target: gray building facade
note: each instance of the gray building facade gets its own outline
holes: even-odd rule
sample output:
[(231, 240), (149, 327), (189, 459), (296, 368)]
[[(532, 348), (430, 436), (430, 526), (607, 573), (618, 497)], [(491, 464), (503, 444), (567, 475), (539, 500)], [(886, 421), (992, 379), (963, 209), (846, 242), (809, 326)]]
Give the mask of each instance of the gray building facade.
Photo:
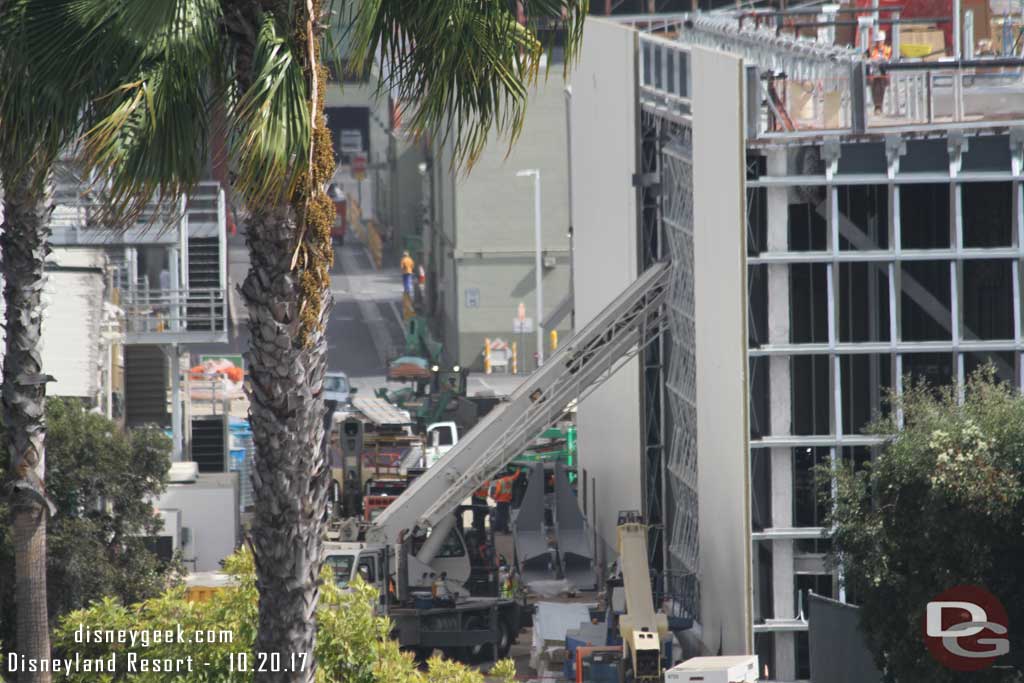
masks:
[[(453, 163), (450, 146), (437, 141), (431, 154), (427, 193), (431, 200), (427, 211), (432, 217), (424, 231), (424, 256), (428, 271), (428, 300), (435, 327), (444, 342), (449, 362), (480, 368), (485, 339), (517, 342), (520, 373), (535, 368), (533, 357), (537, 349), (535, 332), (517, 333), (513, 327), (521, 303), (532, 328), (566, 307), (570, 285), (570, 257), (566, 93), (560, 64), (552, 64), (550, 76), (531, 89), (523, 131), (510, 151), (507, 139), (493, 137), (471, 169), (460, 169)], [(518, 170), (539, 169), (541, 173), (543, 310), (538, 316), (536, 301), (534, 193), (533, 178), (516, 176)], [(563, 341), (571, 328), (571, 315), (565, 315), (553, 326)], [(545, 353), (550, 353), (549, 328), (544, 331)]]

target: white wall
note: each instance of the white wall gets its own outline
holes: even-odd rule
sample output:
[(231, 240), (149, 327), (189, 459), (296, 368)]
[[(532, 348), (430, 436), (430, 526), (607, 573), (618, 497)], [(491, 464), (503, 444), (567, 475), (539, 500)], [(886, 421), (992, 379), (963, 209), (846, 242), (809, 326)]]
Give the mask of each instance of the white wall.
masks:
[[(632, 176), (636, 169), (636, 135), (637, 119), (635, 89), (636, 38), (633, 30), (601, 19), (586, 19), (581, 59), (570, 81), (573, 93), (571, 106), (573, 189), (573, 212), (575, 232), (574, 286), (577, 328), (583, 327), (637, 277), (637, 208)], [(633, 359), (578, 407), (580, 466), (587, 471), (588, 488), (596, 478), (596, 495), (586, 492), (588, 515), (610, 548), (615, 549), (617, 514), (622, 509), (641, 509), (641, 483), (639, 365)]]
[(181, 516), (180, 527), (190, 529), (191, 536), (190, 543), (182, 545), (184, 560), (196, 559), (195, 567), (188, 565), (193, 571), (214, 571), (219, 569), (221, 560), (233, 553), (239, 542), (239, 489), (237, 473), (221, 474), (200, 474), (198, 482), (190, 484), (170, 484), (154, 505), (159, 510), (179, 510)]
[(700, 618), (705, 643), (711, 651), (727, 655), (752, 653), (751, 561), (747, 373), (747, 326), (745, 238), (745, 142), (743, 124), (743, 62), (738, 57), (695, 47), (692, 54), (693, 112), (693, 173), (698, 467)]
[[(104, 299), (106, 258), (102, 249), (78, 247), (55, 247), (48, 260), (43, 300), (44, 308), (42, 327), (42, 370), (56, 379), (47, 386), (47, 395), (95, 400), (103, 386), (106, 349), (100, 335)], [(5, 348), (4, 333), (0, 329), (0, 355)], [(4, 300), (0, 296), (0, 317), (5, 314)], [(4, 283), (0, 279), (0, 291)]]

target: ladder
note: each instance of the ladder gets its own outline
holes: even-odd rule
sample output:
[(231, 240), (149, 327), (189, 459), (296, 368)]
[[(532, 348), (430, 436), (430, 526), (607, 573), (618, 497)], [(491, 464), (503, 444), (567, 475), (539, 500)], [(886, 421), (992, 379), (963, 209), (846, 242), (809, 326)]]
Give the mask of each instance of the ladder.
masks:
[(402, 530), (435, 527), (448, 517), (475, 490), (520, 454), (525, 446), (540, 433), (557, 422), (571, 403), (583, 399), (663, 332), (668, 323), (664, 308), (669, 289), (670, 264), (658, 263), (645, 272), (518, 387), (508, 402), (496, 407), (435, 464), (415, 480), (401, 496), (381, 513), (367, 532), (367, 541), (394, 544)]

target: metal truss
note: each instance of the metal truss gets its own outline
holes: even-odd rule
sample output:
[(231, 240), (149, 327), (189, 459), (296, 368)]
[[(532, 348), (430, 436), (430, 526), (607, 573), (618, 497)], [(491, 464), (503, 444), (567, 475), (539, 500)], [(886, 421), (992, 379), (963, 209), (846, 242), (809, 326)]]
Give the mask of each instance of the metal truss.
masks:
[(550, 358), (513, 393), (509, 401), (491, 412), (435, 465), (417, 479), (403, 495), (376, 519), (366, 537), (373, 542), (395, 542), (400, 531), (415, 527), (435, 527), (450, 516), (453, 510), (485, 481), (521, 453), (522, 445), (559, 419), (570, 404), (583, 399), (652, 342), (658, 339), (666, 327), (664, 303), (668, 293), (670, 269), (667, 263), (657, 263), (640, 275), (638, 279)]
[(698, 515), (696, 379), (693, 216), (692, 128), (678, 119), (648, 115), (648, 128), (655, 127), (658, 132), (659, 209), (660, 235), (671, 259), (672, 266), (668, 304), (669, 330), (664, 345), (668, 371), (664, 381), (664, 428), (667, 436), (664, 458), (663, 487), (666, 532), (665, 589), (679, 613), (696, 618), (699, 614), (699, 534)]
[(737, 15), (718, 13), (698, 13), (689, 15), (679, 38), (683, 43), (716, 49), (742, 56), (746, 64), (755, 64), (765, 70), (785, 73), (790, 78), (811, 80), (848, 74), (851, 67), (864, 62), (864, 56), (855, 49), (777, 33), (770, 27), (741, 26)]

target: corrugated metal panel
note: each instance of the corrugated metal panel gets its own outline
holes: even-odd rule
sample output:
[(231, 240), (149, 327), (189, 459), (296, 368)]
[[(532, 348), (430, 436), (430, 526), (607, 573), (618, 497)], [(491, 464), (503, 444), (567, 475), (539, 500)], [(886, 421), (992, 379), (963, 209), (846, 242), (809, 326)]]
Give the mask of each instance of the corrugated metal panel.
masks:
[[(64, 249), (56, 248), (48, 261), (54, 264), (47, 268), (44, 300), (43, 337), (43, 370), (58, 380), (47, 386), (48, 395), (95, 399), (100, 389), (100, 372), (102, 368), (100, 329), (104, 296), (104, 280), (101, 273), (77, 269), (102, 268), (106, 260), (101, 250), (89, 249)], [(5, 336), (0, 325), (0, 358), (5, 350)], [(5, 317), (5, 302), (0, 295), (0, 321)], [(4, 282), (0, 277), (0, 292)], [(61, 270), (62, 267), (77, 270)]]
[(98, 272), (50, 271), (45, 291), (49, 301), (46, 307), (43, 322), (43, 370), (57, 379), (46, 390), (49, 395), (88, 398), (95, 398), (99, 389), (99, 374), (101, 369), (100, 346), (100, 328), (104, 287), (102, 276)]

